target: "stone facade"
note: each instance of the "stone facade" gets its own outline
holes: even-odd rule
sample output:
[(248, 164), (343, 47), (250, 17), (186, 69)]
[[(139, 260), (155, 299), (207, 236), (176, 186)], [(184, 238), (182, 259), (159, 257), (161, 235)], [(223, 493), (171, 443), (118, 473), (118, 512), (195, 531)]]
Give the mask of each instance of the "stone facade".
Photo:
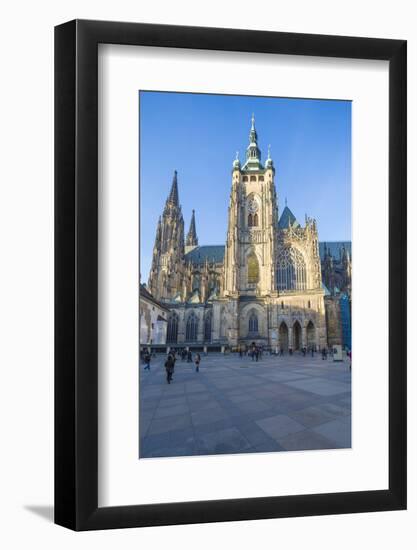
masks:
[[(207, 344), (229, 345), (234, 347), (254, 342), (277, 349), (318, 348), (329, 345), (324, 295), (333, 293), (337, 282), (350, 290), (351, 265), (349, 252), (345, 250), (340, 269), (336, 272), (330, 251), (323, 262), (320, 256), (317, 222), (306, 216), (304, 227), (300, 225), (288, 207), (278, 217), (278, 197), (275, 185), (275, 169), (269, 150), (267, 161), (263, 164), (253, 117), (245, 162), (242, 166), (238, 158), (233, 162), (227, 233), (225, 246), (198, 246), (195, 212), (184, 244), (184, 225), (179, 200), (177, 175), (176, 171), (163, 214), (158, 223), (149, 280), (149, 291), (169, 307), (167, 342), (174, 345)], [(325, 270), (331, 291), (322, 285), (322, 264)]]
[(140, 285), (139, 317), (140, 321), (140, 331), (139, 340), (141, 345), (166, 344), (168, 319), (170, 314), (170, 309), (164, 304), (157, 301), (147, 290), (143, 285)]

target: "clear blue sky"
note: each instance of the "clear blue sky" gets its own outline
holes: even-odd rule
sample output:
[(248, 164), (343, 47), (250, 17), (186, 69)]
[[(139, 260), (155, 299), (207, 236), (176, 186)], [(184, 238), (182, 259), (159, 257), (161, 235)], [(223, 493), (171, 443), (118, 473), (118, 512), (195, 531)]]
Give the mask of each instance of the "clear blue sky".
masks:
[(141, 271), (142, 281), (147, 282), (151, 261), (157, 221), (162, 212), (171, 184), (174, 170), (178, 171), (179, 196), (187, 233), (192, 209), (196, 210), (196, 226), (200, 245), (225, 244), (232, 163), (238, 150), (243, 161), (248, 142), (251, 114), (255, 114), (258, 142), (265, 162), (269, 143), (276, 170), (275, 182), (278, 195), (280, 216), (287, 200), (289, 207), (303, 226), (305, 214), (317, 219), (320, 241), (351, 240), (351, 101), (318, 100), (156, 92), (140, 92)]

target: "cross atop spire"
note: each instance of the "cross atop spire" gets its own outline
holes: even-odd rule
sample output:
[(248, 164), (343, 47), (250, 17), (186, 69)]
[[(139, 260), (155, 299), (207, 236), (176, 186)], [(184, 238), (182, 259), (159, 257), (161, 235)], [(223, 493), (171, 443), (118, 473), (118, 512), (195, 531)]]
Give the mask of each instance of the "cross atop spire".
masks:
[(186, 239), (186, 246), (198, 246), (198, 240), (196, 231), (195, 216), (195, 211), (193, 208), (192, 213), (192, 214), (189, 231), (188, 231)]
[(177, 172), (175, 169), (172, 184), (169, 196), (168, 197), (167, 202), (171, 203), (176, 206), (179, 206), (178, 184), (177, 179)]

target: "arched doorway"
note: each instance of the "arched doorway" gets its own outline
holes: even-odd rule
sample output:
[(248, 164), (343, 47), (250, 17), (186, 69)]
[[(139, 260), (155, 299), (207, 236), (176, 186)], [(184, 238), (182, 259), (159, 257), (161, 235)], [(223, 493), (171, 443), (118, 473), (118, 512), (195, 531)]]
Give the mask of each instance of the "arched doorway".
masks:
[(301, 347), (301, 327), (298, 321), (296, 321), (293, 326), (293, 349), (298, 351)]
[(280, 348), (287, 352), (288, 349), (288, 328), (285, 322), (282, 322), (279, 328), (279, 342)]
[(306, 331), (307, 341), (307, 347), (309, 348), (314, 347), (316, 343), (315, 340), (315, 329), (314, 325), (312, 321), (308, 321), (310, 322), (307, 325)]

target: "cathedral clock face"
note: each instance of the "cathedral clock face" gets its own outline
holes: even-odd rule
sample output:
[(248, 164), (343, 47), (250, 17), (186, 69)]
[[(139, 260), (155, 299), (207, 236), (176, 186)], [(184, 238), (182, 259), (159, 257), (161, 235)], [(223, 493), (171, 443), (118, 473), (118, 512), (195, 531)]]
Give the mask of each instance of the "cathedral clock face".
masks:
[(258, 205), (256, 200), (254, 199), (250, 199), (248, 203), (248, 211), (253, 214), (254, 213), (256, 213), (258, 209)]

